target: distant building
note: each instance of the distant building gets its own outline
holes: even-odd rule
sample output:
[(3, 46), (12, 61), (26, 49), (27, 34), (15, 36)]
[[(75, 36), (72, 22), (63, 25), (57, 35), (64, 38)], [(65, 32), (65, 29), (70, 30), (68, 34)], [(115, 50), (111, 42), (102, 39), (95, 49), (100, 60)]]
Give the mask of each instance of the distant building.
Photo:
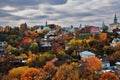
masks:
[(44, 26), (38, 26), (37, 30), (35, 31), (39, 32), (42, 31)]
[(82, 51), (84, 52), (79, 52), (78, 55), (82, 58), (80, 59), (84, 60), (91, 57), (91, 56), (95, 56), (95, 54), (89, 51)]
[(82, 33), (91, 33), (89, 34), (99, 33), (99, 29), (100, 31), (99, 27), (93, 26), (86, 26), (79, 31)]
[(99, 33), (99, 27), (93, 26), (89, 26), (90, 30), (89, 28), (89, 32), (93, 34), (94, 33)]
[(117, 20), (117, 15), (115, 14), (113, 23), (109, 25), (110, 27), (109, 26), (109, 31), (112, 32), (114, 28), (115, 29), (117, 28), (120, 29), (120, 24)]
[(74, 28), (72, 24), (70, 27), (65, 27), (62, 29), (66, 32), (74, 32)]
[(45, 38), (41, 39), (40, 44), (40, 50), (41, 52), (45, 52), (50, 51), (52, 47), (52, 43), (48, 41), (46, 40), (48, 39), (43, 39)]

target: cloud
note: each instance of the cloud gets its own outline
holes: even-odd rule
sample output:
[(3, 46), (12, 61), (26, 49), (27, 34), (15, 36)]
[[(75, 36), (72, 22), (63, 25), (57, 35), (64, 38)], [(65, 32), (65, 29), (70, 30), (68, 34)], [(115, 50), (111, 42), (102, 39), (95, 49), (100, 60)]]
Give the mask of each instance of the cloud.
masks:
[[(48, 21), (48, 23), (53, 23), (58, 24), (64, 27), (65, 26), (71, 26), (69, 25), (79, 26), (79, 24), (83, 24), (83, 25), (87, 24), (92, 25), (101, 26), (101, 25), (104, 20), (106, 24), (109, 24), (113, 22), (114, 15), (116, 12), (119, 21), (120, 19), (120, 13), (119, 15), (120, 9), (119, 10), (120, 1), (118, 0), (1, 0), (0, 3), (0, 17), (4, 18), (1, 21), (0, 19), (0, 24), (2, 24), (2, 22), (9, 22), (9, 24), (14, 25), (18, 25), (22, 23), (22, 22), (26, 22), (31, 26), (38, 24), (44, 24), (47, 19)], [(12, 21), (7, 21), (10, 20)]]

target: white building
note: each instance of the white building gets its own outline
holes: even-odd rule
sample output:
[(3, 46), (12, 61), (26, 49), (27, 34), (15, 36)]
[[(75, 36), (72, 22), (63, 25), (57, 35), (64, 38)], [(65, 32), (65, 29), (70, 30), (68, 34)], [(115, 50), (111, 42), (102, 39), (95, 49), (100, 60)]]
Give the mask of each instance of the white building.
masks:
[(81, 58), (81, 60), (84, 60), (91, 57), (91, 56), (95, 56), (95, 54), (89, 51), (82, 51), (84, 52), (80, 52), (78, 53)]

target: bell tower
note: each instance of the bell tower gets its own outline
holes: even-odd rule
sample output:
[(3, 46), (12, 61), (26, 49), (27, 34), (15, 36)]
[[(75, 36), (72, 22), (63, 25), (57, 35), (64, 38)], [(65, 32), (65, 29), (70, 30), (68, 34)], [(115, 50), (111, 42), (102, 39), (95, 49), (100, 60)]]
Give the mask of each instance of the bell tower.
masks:
[(117, 23), (117, 17), (115, 13), (114, 22), (115, 23)]

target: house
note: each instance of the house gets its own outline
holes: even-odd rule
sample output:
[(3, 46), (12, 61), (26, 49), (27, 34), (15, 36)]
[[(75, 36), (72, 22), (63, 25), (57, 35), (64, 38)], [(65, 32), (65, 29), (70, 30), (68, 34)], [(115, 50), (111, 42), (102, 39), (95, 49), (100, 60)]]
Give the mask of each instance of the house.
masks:
[(120, 70), (120, 62), (116, 62), (116, 64), (115, 62), (117, 70)]
[(111, 46), (115, 47), (119, 42), (120, 44), (120, 38), (114, 38), (112, 41)]
[(120, 79), (120, 62), (119, 61), (114, 64), (116, 64), (116, 68), (115, 72)]
[(92, 34), (95, 33), (99, 33), (99, 27), (93, 26), (89, 26), (90, 30), (89, 28), (89, 32)]
[(110, 68), (110, 62), (108, 61), (102, 61), (102, 67), (103, 69), (107, 69)]
[(79, 52), (78, 55), (82, 58), (80, 59), (84, 60), (91, 57), (91, 56), (95, 56), (95, 54), (89, 51), (82, 51), (84, 52)]
[(41, 38), (40, 45), (40, 51), (42, 52), (46, 52), (50, 50), (51, 50), (52, 46), (52, 43), (48, 41), (48, 40), (43, 38), (42, 40)]
[(79, 31), (82, 33), (88, 33), (92, 34), (99, 33), (100, 28), (95, 26), (86, 26)]
[(65, 27), (62, 29), (66, 32), (74, 32), (74, 29), (72, 25), (69, 27)]
[(8, 46), (6, 45), (8, 45), (6, 41), (2, 41), (4, 42), (0, 42), (0, 47), (4, 47), (4, 48)]
[(0, 48), (0, 57), (4, 57), (5, 55), (4, 56), (5, 49), (4, 48)]

